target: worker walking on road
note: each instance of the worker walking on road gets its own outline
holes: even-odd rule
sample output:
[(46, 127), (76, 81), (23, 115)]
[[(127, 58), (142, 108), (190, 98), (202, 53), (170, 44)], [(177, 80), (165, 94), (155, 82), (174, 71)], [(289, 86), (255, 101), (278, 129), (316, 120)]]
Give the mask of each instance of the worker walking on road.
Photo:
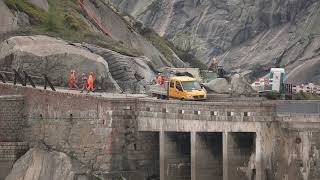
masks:
[(88, 93), (89, 91), (93, 92), (94, 88), (94, 79), (93, 72), (90, 72), (90, 74), (88, 80)]
[(157, 80), (158, 83), (156, 84), (163, 85), (164, 81), (164, 77), (159, 73), (157, 79)]
[(82, 88), (81, 93), (84, 91), (86, 91), (88, 86), (88, 81), (85, 73), (82, 73)]
[(76, 79), (75, 70), (71, 70), (70, 72), (69, 79), (69, 89), (74, 89), (79, 87), (76, 85)]
[(159, 74), (157, 74), (154, 79), (153, 82), (154, 80), (154, 84), (158, 84), (158, 78)]

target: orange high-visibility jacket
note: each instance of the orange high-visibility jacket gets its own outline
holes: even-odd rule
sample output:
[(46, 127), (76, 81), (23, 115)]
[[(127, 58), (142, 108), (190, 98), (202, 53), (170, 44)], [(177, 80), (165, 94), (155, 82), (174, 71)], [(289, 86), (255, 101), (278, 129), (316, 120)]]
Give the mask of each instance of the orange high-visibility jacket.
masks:
[(89, 88), (93, 88), (94, 79), (92, 74), (90, 74), (88, 80), (88, 84)]

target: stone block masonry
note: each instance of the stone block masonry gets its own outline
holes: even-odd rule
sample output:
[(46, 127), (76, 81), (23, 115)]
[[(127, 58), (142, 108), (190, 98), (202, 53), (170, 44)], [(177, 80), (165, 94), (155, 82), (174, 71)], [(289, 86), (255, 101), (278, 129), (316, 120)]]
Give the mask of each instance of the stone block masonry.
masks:
[(24, 129), (26, 125), (26, 121), (24, 111), (25, 106), (24, 105), (24, 96), (8, 95), (6, 96), (0, 96), (0, 179), (4, 179), (10, 171), (15, 161), (25, 153), (28, 149), (28, 143), (24, 142), (21, 142), (23, 138), (24, 134)]
[[(45, 143), (48, 147), (54, 150), (66, 153), (71, 157), (75, 158), (95, 170), (103, 172), (106, 178), (111, 177), (115, 178), (123, 176), (134, 180), (138, 180), (153, 177), (159, 177), (159, 166), (157, 162), (159, 155), (155, 149), (160, 145), (155, 144), (153, 149), (141, 148), (147, 146), (141, 142), (152, 142), (155, 138), (157, 141), (157, 134), (138, 134), (136, 126), (136, 115), (137, 99), (133, 98), (106, 98), (68, 93), (55, 92), (16, 86), (5, 85), (0, 87), (0, 94), (19, 94), (23, 96), (24, 108), (21, 112), (25, 113), (23, 120), (27, 122), (22, 131), (18, 134), (22, 135), (22, 141), (26, 142), (32, 147), (39, 142)], [(11, 118), (4, 118), (7, 121)], [(5, 122), (1, 119), (1, 123)]]
[(22, 142), (0, 142), (0, 178), (1, 180), (5, 178), (7, 176), (11, 169), (15, 161), (21, 157), (28, 149), (28, 143)]
[(9, 96), (0, 96), (0, 142), (12, 142), (21, 141), (22, 137), (24, 133), (22, 131), (26, 124), (26, 120), (24, 116), (24, 98), (21, 96), (7, 95)]

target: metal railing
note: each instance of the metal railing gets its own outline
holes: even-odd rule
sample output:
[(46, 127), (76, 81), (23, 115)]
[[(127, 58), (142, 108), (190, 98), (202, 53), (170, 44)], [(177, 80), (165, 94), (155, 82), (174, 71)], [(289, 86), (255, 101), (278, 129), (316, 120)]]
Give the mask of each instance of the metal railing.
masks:
[(12, 72), (8, 71), (0, 71), (0, 80), (4, 83), (8, 83), (12, 82), (15, 86), (18, 82), (19, 83), (23, 86), (26, 86), (28, 82), (29, 82), (32, 87), (35, 88), (36, 88), (36, 84), (34, 83), (34, 79), (38, 79), (44, 82), (44, 89), (48, 89), (47, 88), (48, 85), (50, 87), (52, 91), (56, 91), (53, 85), (45, 73), (43, 76), (36, 76), (30, 75), (25, 71), (21, 71), (23, 72), (23, 76), (21, 76), (19, 72), (15, 69), (13, 69)]

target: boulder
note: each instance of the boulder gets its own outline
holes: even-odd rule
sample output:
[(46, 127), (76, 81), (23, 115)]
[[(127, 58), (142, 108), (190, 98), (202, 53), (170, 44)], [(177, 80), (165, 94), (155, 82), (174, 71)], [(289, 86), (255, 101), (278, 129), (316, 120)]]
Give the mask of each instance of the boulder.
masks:
[(228, 94), (230, 93), (230, 89), (231, 87), (227, 80), (224, 78), (219, 78), (215, 79), (209, 82), (210, 83), (205, 83), (203, 84), (208, 91), (212, 91), (216, 93), (223, 94)]
[(119, 92), (121, 91), (118, 85), (110, 73), (108, 64), (102, 57), (91, 52), (85, 48), (78, 47), (58, 39), (46, 36), (18, 36), (14, 37), (11, 37), (0, 44), (0, 70), (10, 71), (14, 68), (21, 72), (23, 70), (34, 76), (42, 76), (42, 74), (46, 74), (55, 86), (68, 86), (68, 74), (73, 68), (76, 72), (78, 83), (80, 86), (81, 82), (81, 73), (84, 72), (86, 73), (93, 72), (95, 76), (95, 85), (97, 89), (99, 89), (110, 92)]
[(246, 82), (244, 78), (239, 74), (236, 74), (231, 77), (231, 94), (234, 96), (245, 95), (249, 96), (256, 93), (256, 92), (251, 86), (248, 82)]
[(220, 94), (229, 94), (233, 96), (237, 96), (244, 95), (249, 96), (256, 93), (256, 91), (252, 89), (251, 85), (244, 79), (244, 77), (239, 74), (236, 74), (227, 79), (230, 79), (230, 81), (224, 78), (218, 78), (211, 81), (209, 83), (205, 83), (203, 84), (208, 91), (211, 91)]
[(5, 180), (89, 180), (89, 176), (86, 176), (87, 168), (77, 161), (72, 159), (66, 154), (61, 152), (51, 151), (45, 149), (35, 148), (31, 148), (28, 152), (15, 162), (12, 170)]

